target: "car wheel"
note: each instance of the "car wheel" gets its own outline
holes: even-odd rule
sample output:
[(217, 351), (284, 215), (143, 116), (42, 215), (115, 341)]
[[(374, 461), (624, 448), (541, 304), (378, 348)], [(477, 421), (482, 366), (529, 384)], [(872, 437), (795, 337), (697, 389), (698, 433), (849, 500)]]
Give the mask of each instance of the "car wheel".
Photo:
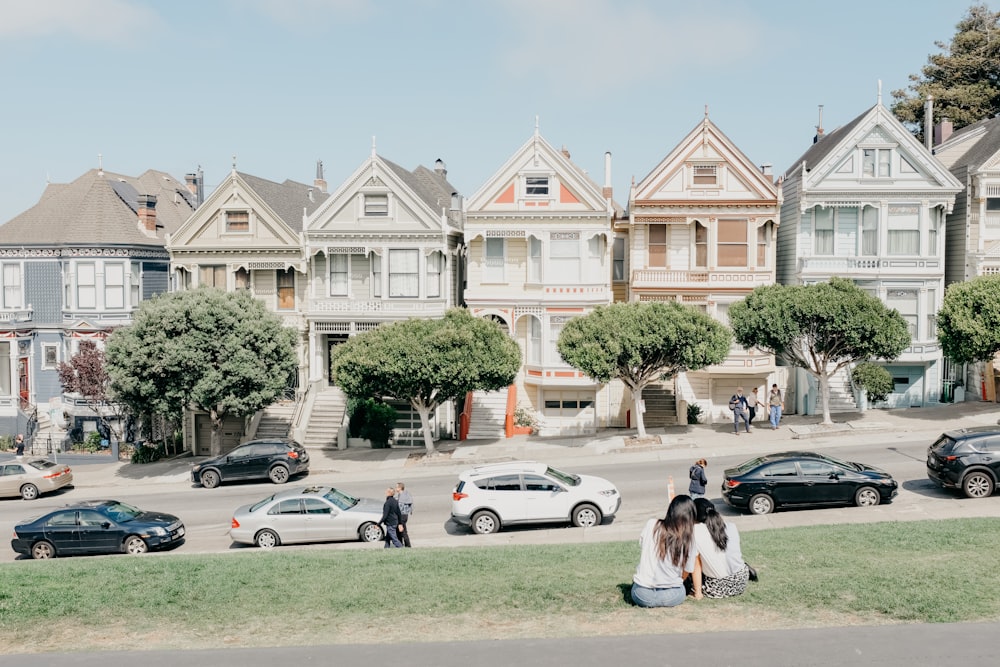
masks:
[(201, 483), (204, 488), (211, 489), (218, 487), (221, 480), (218, 472), (211, 470), (201, 472), (200, 479)]
[(31, 553), (31, 557), (34, 559), (48, 559), (56, 557), (56, 552), (54, 547), (50, 542), (42, 540), (32, 546)]
[(484, 535), (497, 532), (500, 528), (500, 523), (497, 515), (490, 511), (482, 510), (474, 514), (472, 518), (472, 528), (475, 533)]
[(257, 533), (254, 540), (257, 547), (264, 549), (269, 549), (280, 545), (280, 539), (277, 533), (269, 529), (264, 529)]
[(572, 516), (572, 522), (575, 527), (591, 527), (599, 525), (603, 518), (601, 513), (595, 505), (588, 504), (584, 504), (575, 509)]
[(865, 486), (858, 489), (855, 494), (855, 504), (860, 507), (872, 507), (880, 504), (880, 496), (877, 490), (869, 486)]
[(366, 522), (359, 528), (359, 538), (361, 541), (371, 543), (381, 541), (384, 537), (383, 531), (379, 525), (370, 522)]
[(962, 484), (963, 491), (968, 498), (979, 498), (988, 497), (992, 495), (994, 491), (994, 484), (993, 480), (987, 473), (980, 471), (974, 471), (965, 477)]
[(128, 536), (124, 543), (124, 552), (131, 555), (140, 555), (146, 553), (148, 550), (148, 546), (142, 538), (136, 535)]
[(774, 501), (768, 494), (758, 494), (751, 497), (748, 506), (749, 511), (753, 514), (758, 515), (762, 515), (772, 513), (775, 507)]
[(269, 478), (272, 483), (277, 484), (283, 484), (289, 480), (289, 472), (287, 468), (281, 465), (275, 465), (269, 472)]
[(20, 490), (21, 495), (22, 499), (27, 500), (32, 500), (36, 499), (39, 495), (39, 491), (37, 487), (33, 484), (28, 483), (22, 486)]

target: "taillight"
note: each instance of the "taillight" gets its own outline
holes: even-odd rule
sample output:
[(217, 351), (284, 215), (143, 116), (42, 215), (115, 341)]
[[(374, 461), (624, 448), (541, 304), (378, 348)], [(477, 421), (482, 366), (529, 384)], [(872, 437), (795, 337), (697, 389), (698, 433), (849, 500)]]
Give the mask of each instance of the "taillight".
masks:
[(298, 452), (294, 451), (289, 451), (288, 453), (288, 457), (294, 459), (300, 458)]
[(456, 491), (457, 492), (453, 492), (453, 501), (459, 501), (468, 497), (468, 494), (461, 493)]
[(738, 481), (733, 479), (726, 479), (724, 483), (726, 487), (731, 489), (735, 488), (740, 485), (741, 482)]
[(231, 528), (235, 529), (240, 527), (240, 525), (235, 516), (232, 520), (231, 524)]
[(50, 474), (44, 475), (45, 480), (46, 479), (50, 479), (58, 477), (65, 473), (63, 472), (65, 471), (58, 471), (60, 472), (55, 472)]

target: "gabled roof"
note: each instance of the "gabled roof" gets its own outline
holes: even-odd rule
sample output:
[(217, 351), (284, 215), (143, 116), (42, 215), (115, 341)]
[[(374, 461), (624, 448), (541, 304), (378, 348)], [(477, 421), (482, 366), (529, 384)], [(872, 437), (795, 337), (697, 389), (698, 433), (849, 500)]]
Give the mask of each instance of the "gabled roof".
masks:
[(840, 143), (844, 137), (849, 136), (854, 130), (875, 107), (872, 107), (844, 125), (823, 136), (817, 141), (798, 159), (784, 172), (786, 178), (801, 169), (802, 162), (809, 169), (823, 161)]
[(324, 193), (315, 187), (286, 179), (282, 184), (241, 172), (237, 172), (243, 180), (282, 220), (290, 229), (296, 232), (303, 231), (303, 217), (312, 213), (329, 197), (329, 193)]
[(434, 211), (440, 215), (441, 209), (450, 207), (452, 194), (458, 192), (447, 180), (445, 174), (434, 171), (420, 165), (411, 172), (399, 165), (385, 158), (380, 159), (419, 197)]
[(966, 166), (971, 173), (991, 161), (1000, 151), (1000, 117), (994, 117), (976, 122), (957, 131), (945, 142), (935, 147), (935, 150), (943, 150), (958, 143), (966, 141), (970, 144), (967, 150), (949, 166)]
[[(0, 226), (0, 244), (49, 245), (163, 245), (164, 234), (176, 231), (195, 209), (194, 201), (186, 186), (164, 172), (149, 170), (137, 178), (93, 169), (68, 184), (50, 184), (34, 206)], [(137, 196), (141, 194), (157, 196), (156, 211), (157, 229), (154, 235), (139, 228)]]

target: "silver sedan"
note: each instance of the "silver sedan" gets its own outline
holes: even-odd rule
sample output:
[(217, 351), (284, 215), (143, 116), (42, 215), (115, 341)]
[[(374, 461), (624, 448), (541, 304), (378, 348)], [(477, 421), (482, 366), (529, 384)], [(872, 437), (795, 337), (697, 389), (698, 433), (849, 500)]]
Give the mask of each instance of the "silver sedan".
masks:
[(0, 497), (10, 497), (19, 496), (25, 500), (33, 500), (41, 494), (53, 491), (73, 484), (73, 475), (69, 466), (38, 458), (0, 463)]
[(357, 498), (330, 486), (309, 486), (276, 493), (256, 503), (239, 507), (234, 513), (229, 536), (234, 542), (255, 545), (262, 548), (271, 548), (283, 544), (355, 540), (374, 543), (383, 539), (383, 532), (379, 524), (382, 514), (382, 501), (369, 498)]

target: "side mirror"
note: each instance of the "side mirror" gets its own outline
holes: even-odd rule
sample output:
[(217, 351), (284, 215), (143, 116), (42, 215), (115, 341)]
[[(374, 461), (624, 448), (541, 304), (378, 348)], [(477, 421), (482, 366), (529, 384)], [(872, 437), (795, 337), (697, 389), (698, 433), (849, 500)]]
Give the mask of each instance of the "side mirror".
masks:
[(835, 480), (839, 480), (839, 474), (835, 472), (831, 472), (829, 476), (829, 479)]
[(227, 456), (226, 458), (226, 462), (229, 463), (233, 462), (232, 461), (232, 457), (231, 456)]
[(110, 522), (106, 521), (104, 521), (101, 525), (102, 528), (105, 529), (109, 529), (111, 526)]

